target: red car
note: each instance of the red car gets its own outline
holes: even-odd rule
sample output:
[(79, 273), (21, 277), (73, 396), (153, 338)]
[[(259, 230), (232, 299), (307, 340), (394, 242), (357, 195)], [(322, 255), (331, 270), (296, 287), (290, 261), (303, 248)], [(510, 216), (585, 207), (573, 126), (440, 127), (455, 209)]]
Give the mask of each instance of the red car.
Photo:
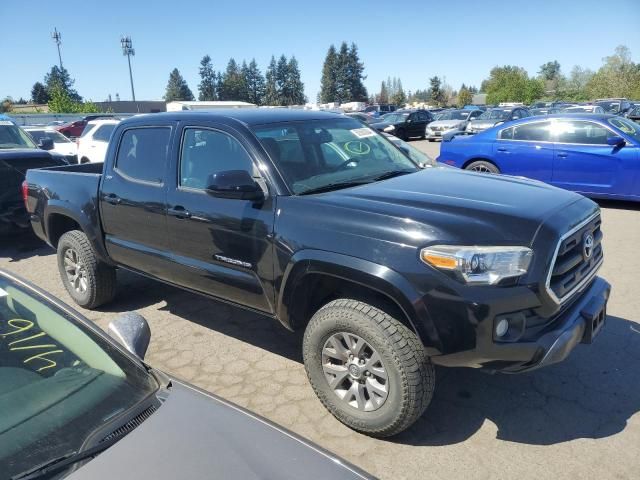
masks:
[(86, 125), (89, 121), (94, 120), (100, 118), (112, 118), (114, 115), (102, 114), (95, 115), (86, 115), (83, 119), (68, 123), (55, 128), (62, 134), (69, 138), (73, 138), (80, 137)]

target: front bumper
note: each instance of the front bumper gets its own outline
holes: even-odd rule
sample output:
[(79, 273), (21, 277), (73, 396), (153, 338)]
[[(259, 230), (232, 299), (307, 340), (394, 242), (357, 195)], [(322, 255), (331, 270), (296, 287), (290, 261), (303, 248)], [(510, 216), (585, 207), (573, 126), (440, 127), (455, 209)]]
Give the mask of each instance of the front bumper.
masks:
[(603, 278), (596, 277), (589, 287), (578, 295), (576, 299), (544, 328), (532, 337), (527, 335), (526, 340), (511, 342), (502, 342), (493, 340), (493, 328), (485, 328), (477, 339), (475, 348), (450, 354), (431, 357), (434, 363), (445, 366), (480, 368), (507, 373), (518, 373), (532, 370), (563, 361), (579, 343), (591, 343), (604, 324), (606, 316), (606, 307), (611, 287)]

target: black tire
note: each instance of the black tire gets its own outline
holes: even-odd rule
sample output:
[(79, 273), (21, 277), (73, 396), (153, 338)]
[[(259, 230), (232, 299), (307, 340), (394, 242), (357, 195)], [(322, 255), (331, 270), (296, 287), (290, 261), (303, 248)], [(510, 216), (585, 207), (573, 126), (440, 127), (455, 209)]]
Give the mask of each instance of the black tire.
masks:
[(481, 173), (499, 174), (501, 173), (498, 167), (494, 164), (488, 161), (478, 160), (479, 161), (474, 161), (469, 164), (465, 167), (465, 170), (475, 171)]
[(397, 135), (401, 140), (406, 141), (408, 140), (408, 137), (405, 130), (404, 129), (400, 129), (397, 131)]
[[(400, 433), (414, 423), (423, 413), (431, 401), (435, 386), (435, 371), (419, 338), (401, 322), (381, 310), (361, 301), (350, 299), (338, 299), (329, 303), (317, 311), (310, 321), (304, 334), (303, 349), (304, 364), (310, 383), (321, 402), (337, 419), (354, 430), (375, 437), (387, 437)], [(328, 342), (342, 332), (362, 338), (380, 358), (382, 371), (386, 372), (385, 388), (388, 395), (382, 404), (372, 411), (366, 411), (343, 401), (331, 386), (323, 368), (323, 353)], [(343, 381), (355, 383), (363, 380), (352, 380), (349, 373)]]
[[(57, 254), (59, 274), (68, 293), (79, 306), (89, 309), (93, 309), (110, 301), (114, 298), (116, 289), (116, 272), (114, 268), (100, 261), (95, 254), (87, 237), (82, 231), (72, 230), (62, 235), (58, 243)], [(71, 278), (76, 272), (81, 272), (77, 281), (73, 284)], [(74, 263), (73, 258), (77, 259), (75, 265), (80, 266), (73, 268), (68, 265)], [(69, 273), (66, 268), (72, 268)]]
[(90, 163), (90, 160), (86, 157), (82, 157), (82, 159), (80, 161), (81, 164)]

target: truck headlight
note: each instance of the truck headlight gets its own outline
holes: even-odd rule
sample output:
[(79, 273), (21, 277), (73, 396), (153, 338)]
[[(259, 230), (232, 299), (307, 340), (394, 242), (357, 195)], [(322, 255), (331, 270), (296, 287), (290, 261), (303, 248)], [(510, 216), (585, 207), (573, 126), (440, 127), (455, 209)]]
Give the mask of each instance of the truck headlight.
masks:
[(390, 125), (384, 128), (385, 133), (386, 132), (389, 132), (395, 130), (395, 126), (391, 125)]
[(507, 278), (517, 277), (526, 273), (533, 256), (532, 250), (526, 247), (512, 246), (464, 246), (443, 245), (428, 247), (421, 250), (421, 260), (427, 264), (437, 269), (453, 273), (457, 278), (468, 284), (487, 285), (494, 285)]

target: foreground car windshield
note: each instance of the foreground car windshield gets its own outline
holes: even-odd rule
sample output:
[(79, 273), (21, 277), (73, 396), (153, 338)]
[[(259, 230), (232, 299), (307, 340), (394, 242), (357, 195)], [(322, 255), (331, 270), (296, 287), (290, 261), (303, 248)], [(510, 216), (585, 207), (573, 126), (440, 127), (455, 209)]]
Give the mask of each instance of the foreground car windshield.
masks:
[(499, 120), (508, 118), (508, 117), (511, 112), (510, 110), (488, 110), (478, 117), (480, 119), (492, 119)]
[(45, 302), (30, 290), (0, 275), (0, 412), (0, 463), (3, 467), (0, 477), (7, 478), (62, 456), (79, 450), (92, 432), (145, 398), (158, 388), (153, 377), (117, 349), (88, 328), (84, 328), (62, 309)]
[(0, 121), (0, 149), (21, 148), (37, 148), (29, 136), (21, 129), (11, 122), (6, 120), (4, 121)]
[(379, 134), (355, 120), (346, 118), (331, 119), (302, 122), (288, 122), (254, 127), (254, 132), (282, 174), (290, 189), (297, 194), (336, 184), (373, 181), (382, 175), (400, 171), (410, 173), (418, 170), (417, 165)]
[(44, 138), (49, 138), (55, 143), (72, 143), (68, 138), (56, 131), (42, 130), (32, 130), (28, 132), (34, 139), (36, 142), (40, 142)]
[(623, 118), (614, 117), (608, 119), (608, 123), (631, 137), (636, 141), (640, 142), (640, 125), (630, 120)]
[(451, 111), (443, 113), (439, 118), (438, 120), (466, 120), (471, 112), (470, 111), (458, 110), (454, 110), (456, 111)]

